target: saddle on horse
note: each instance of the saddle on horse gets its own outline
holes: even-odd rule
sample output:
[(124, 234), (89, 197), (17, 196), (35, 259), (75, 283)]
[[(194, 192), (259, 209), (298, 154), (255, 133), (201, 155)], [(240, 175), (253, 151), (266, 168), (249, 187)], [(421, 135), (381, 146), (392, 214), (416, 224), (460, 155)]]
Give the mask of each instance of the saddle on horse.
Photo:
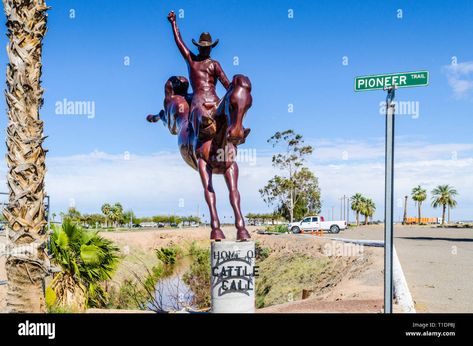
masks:
[(200, 120), (200, 124), (198, 124), (198, 137), (200, 141), (207, 141), (213, 139), (216, 134), (217, 130), (217, 123), (215, 119), (214, 119), (217, 108), (218, 103), (214, 102), (206, 102), (202, 105), (207, 111), (207, 115), (202, 115)]

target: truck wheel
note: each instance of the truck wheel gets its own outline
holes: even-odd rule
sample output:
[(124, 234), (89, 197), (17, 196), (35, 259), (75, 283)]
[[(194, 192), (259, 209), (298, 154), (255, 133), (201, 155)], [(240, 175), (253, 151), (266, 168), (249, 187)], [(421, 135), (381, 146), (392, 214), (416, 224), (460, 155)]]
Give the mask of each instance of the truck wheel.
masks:
[(300, 231), (299, 227), (295, 226), (291, 228), (292, 233), (296, 234), (299, 233), (300, 233)]
[(340, 232), (340, 228), (336, 225), (332, 225), (330, 228), (330, 233), (334, 233), (335, 234)]

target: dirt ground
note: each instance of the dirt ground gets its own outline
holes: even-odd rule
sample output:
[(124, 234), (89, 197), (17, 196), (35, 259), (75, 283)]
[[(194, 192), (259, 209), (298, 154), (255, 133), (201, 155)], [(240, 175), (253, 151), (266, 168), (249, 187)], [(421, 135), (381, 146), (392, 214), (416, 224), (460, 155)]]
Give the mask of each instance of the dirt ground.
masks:
[[(262, 313), (281, 312), (381, 312), (383, 301), (383, 249), (365, 247), (354, 249), (358, 252), (353, 256), (353, 260), (346, 261), (346, 266), (329, 289), (325, 289), (322, 294), (312, 293), (307, 299), (301, 300), (299, 296), (293, 301), (260, 309), (257, 311)], [(127, 261), (127, 267), (119, 269), (113, 281), (117, 282), (131, 269), (139, 272), (146, 265), (150, 266), (155, 262), (154, 249), (175, 244), (184, 245), (195, 241), (203, 245), (209, 243), (209, 228), (194, 228), (163, 230), (159, 229), (119, 231), (115, 232), (101, 232), (103, 236), (116, 242), (124, 255), (131, 254), (137, 259)], [(259, 241), (262, 245), (280, 253), (289, 252), (303, 252), (313, 256), (323, 256), (328, 252), (335, 256), (340, 256), (353, 255), (353, 249), (349, 245), (339, 248), (341, 243), (318, 236), (311, 238), (305, 238), (294, 235), (262, 235), (256, 233), (257, 227), (248, 227), (254, 241)], [(234, 239), (236, 233), (233, 227), (228, 226), (223, 228), (228, 239)], [(4, 307), (6, 286), (0, 286), (0, 310)], [(4, 257), (0, 257), (0, 280), (6, 279), (4, 268)], [(5, 239), (1, 236), (0, 241)]]
[[(257, 239), (263, 244), (279, 251), (302, 251), (318, 256), (330, 253), (335, 256), (348, 257), (349, 259), (345, 261), (345, 268), (341, 268), (339, 273), (333, 273), (333, 284), (321, 294), (314, 293), (306, 299), (263, 308), (256, 311), (262, 313), (284, 313), (343, 312), (370, 312), (377, 313), (382, 311), (383, 305), (383, 248), (355, 246), (351, 244), (347, 244), (316, 236), (312, 238), (305, 238), (294, 235), (255, 235)], [(397, 305), (394, 310), (399, 311)]]
[[(293, 235), (262, 235), (256, 233), (257, 227), (248, 227), (254, 241), (260, 242), (262, 246), (269, 247), (275, 252), (283, 253), (302, 252), (312, 256), (321, 256), (328, 251), (340, 256), (349, 255), (354, 253), (353, 260), (346, 261), (345, 268), (341, 268), (341, 276), (334, 281), (332, 286), (324, 290), (324, 294), (313, 293), (308, 298), (303, 300), (295, 299), (295, 301), (259, 309), (258, 312), (266, 313), (277, 312), (381, 312), (383, 304), (383, 248), (373, 248), (369, 247), (355, 248), (351, 245), (338, 242), (314, 235), (313, 239), (304, 238)], [(208, 243), (209, 229), (195, 228), (168, 230), (139, 230), (116, 232), (104, 232), (102, 235), (116, 242), (122, 249), (134, 249), (138, 248), (145, 253), (150, 250), (175, 244), (181, 245), (195, 241), (203, 244)], [(235, 235), (234, 227), (224, 227), (224, 231), (228, 239), (233, 239)], [(356, 257), (362, 257), (362, 262), (358, 261)], [(357, 261), (359, 265), (353, 264), (353, 261)]]

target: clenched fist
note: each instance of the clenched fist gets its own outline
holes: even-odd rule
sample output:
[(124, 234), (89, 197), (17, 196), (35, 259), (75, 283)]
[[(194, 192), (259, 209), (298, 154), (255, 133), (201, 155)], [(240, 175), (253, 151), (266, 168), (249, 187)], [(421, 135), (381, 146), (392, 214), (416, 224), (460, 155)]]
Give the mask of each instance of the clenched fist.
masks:
[(174, 11), (171, 11), (168, 15), (167, 17), (170, 23), (172, 23), (176, 22), (176, 13), (175, 15)]

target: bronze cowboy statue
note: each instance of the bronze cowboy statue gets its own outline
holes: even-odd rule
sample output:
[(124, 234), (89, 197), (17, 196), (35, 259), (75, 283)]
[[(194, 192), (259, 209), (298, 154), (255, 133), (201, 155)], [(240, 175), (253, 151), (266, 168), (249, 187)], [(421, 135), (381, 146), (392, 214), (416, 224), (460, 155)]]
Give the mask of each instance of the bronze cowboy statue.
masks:
[[(219, 62), (210, 57), (211, 50), (218, 44), (218, 39), (214, 41), (209, 33), (202, 33), (198, 42), (191, 40), (198, 48), (198, 55), (193, 54), (185, 44), (180, 34), (176, 21), (176, 15), (172, 11), (168, 14), (168, 19), (172, 26), (175, 41), (178, 48), (187, 64), (193, 94), (188, 93), (189, 81), (183, 76), (172, 76), (165, 84), (164, 109), (156, 115), (148, 115), (147, 120), (151, 122), (162, 121), (172, 134), (178, 136), (178, 145), (184, 161), (199, 172), (204, 189), (205, 199), (209, 208), (211, 220), (211, 230), (210, 239), (218, 241), (226, 238), (221, 228), (216, 206), (216, 197), (212, 182), (212, 174), (223, 174), (229, 191), (230, 202), (234, 212), (237, 231), (237, 241), (249, 240), (250, 236), (246, 228), (240, 206), (240, 195), (238, 189), (238, 180), (239, 170), (235, 159), (237, 152), (237, 145), (244, 143), (250, 131), (244, 128), (242, 123), (247, 110), (252, 106), (251, 85), (249, 78), (243, 75), (235, 75), (230, 83)], [(219, 98), (216, 93), (216, 84), (219, 80), (227, 91), (223, 98)]]

